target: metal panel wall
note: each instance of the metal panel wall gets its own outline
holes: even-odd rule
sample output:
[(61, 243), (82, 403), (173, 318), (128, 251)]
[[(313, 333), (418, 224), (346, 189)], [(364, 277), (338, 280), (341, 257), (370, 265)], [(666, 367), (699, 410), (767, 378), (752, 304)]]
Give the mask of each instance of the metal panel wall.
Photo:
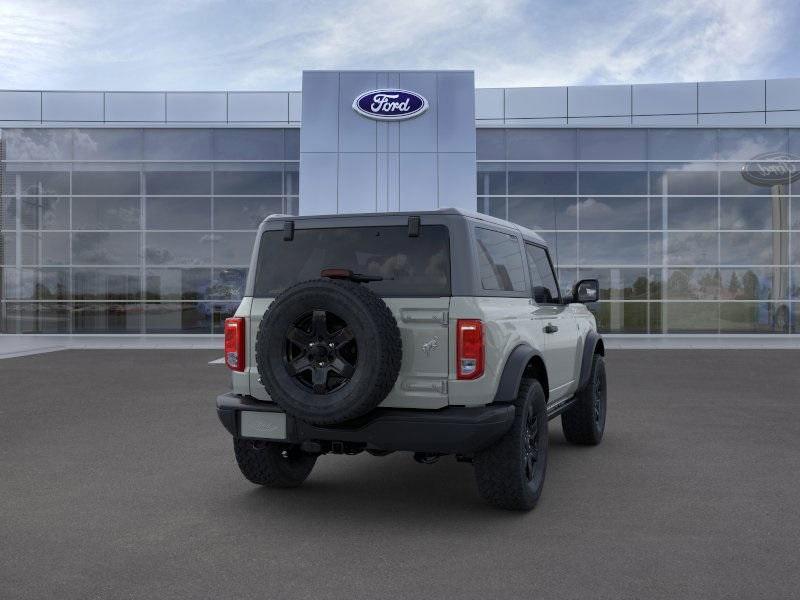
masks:
[[(303, 73), (302, 114), (303, 119), (300, 138), (300, 214), (313, 214), (433, 209), (449, 205), (476, 210), (476, 155), (474, 74), (470, 71), (308, 71)], [(363, 92), (381, 88), (398, 88), (411, 90), (425, 97), (429, 104), (427, 112), (411, 119), (392, 122), (372, 120), (357, 113), (352, 108), (353, 100)]]

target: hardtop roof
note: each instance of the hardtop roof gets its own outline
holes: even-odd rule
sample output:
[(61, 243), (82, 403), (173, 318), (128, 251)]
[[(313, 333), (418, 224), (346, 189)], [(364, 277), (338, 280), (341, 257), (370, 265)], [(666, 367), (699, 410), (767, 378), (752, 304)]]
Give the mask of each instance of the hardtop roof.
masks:
[(451, 207), (446, 207), (433, 210), (368, 213), (349, 213), (343, 214), (299, 215), (274, 214), (267, 217), (264, 222), (277, 221), (310, 221), (323, 219), (340, 218), (344, 219), (349, 218), (373, 218), (377, 220), (383, 217), (392, 216), (401, 216), (449, 215), (467, 218), (515, 230), (523, 237), (542, 245), (547, 246), (547, 242), (535, 231), (512, 222), (474, 211)]

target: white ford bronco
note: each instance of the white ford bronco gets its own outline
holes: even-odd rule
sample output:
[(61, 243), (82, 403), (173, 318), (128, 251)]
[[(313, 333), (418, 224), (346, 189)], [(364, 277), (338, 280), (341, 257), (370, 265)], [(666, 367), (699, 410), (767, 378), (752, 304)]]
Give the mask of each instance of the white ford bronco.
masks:
[(232, 391), (217, 398), (218, 417), (233, 437), (235, 457), (244, 476), (253, 483), (279, 488), (301, 485), (321, 455), (366, 452), (380, 456), (396, 451), (410, 451), (419, 462), (429, 463), (448, 453), (473, 464), (480, 494), (490, 503), (508, 509), (532, 509), (541, 494), (548, 456), (548, 420), (560, 415), (565, 438), (577, 444), (596, 445), (603, 436), (606, 408), (605, 350), (593, 316), (584, 304), (598, 300), (598, 281), (582, 280), (562, 297), (545, 242), (534, 231), (484, 215), (450, 208), (427, 212), (320, 216), (270, 215), (259, 228), (243, 299), (234, 316), (225, 322), (225, 360), (232, 373)]

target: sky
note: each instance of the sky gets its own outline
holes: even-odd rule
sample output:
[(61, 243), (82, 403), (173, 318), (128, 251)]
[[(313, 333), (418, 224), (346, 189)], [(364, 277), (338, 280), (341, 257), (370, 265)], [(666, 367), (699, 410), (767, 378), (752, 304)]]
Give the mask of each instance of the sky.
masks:
[(800, 77), (800, 4), (794, 0), (710, 0), (602, 1), (440, 0), (280, 1), (164, 0), (116, 1), (0, 0), (0, 89), (203, 90), (300, 90), (302, 69), (351, 68), (380, 69), (446, 68), (474, 69), (478, 87), (544, 86)]

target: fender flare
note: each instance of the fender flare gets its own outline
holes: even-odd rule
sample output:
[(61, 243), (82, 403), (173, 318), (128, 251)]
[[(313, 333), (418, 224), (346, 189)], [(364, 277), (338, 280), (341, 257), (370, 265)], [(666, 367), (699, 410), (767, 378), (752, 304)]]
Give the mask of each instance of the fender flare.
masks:
[(578, 391), (582, 391), (588, 385), (593, 361), (593, 356), (598, 345), (600, 345), (601, 350), (599, 353), (604, 355), (604, 344), (600, 335), (595, 331), (591, 330), (587, 335), (583, 348), (581, 366), (579, 380)]
[(543, 359), (542, 354), (537, 350), (527, 344), (520, 344), (514, 348), (507, 360), (500, 379), (493, 402), (511, 403), (516, 399), (525, 369), (532, 358), (538, 356)]

